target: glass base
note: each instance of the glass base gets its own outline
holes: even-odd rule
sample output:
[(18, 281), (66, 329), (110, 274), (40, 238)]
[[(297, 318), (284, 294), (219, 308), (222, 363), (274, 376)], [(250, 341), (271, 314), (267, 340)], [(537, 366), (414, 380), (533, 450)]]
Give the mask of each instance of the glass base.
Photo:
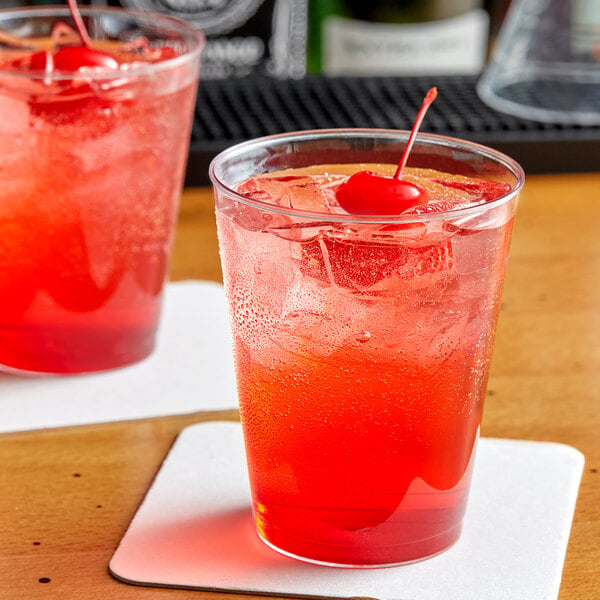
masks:
[(128, 367), (143, 361), (150, 357), (153, 353), (155, 349), (155, 344), (153, 340), (150, 345), (146, 345), (134, 353), (132, 352), (126, 357), (102, 357), (102, 359), (94, 362), (89, 361), (83, 362), (74, 360), (73, 363), (63, 360), (58, 363), (49, 363), (53, 366), (48, 367), (45, 361), (39, 361), (34, 369), (15, 366), (4, 364), (0, 364), (0, 373), (5, 373), (16, 376), (27, 377), (72, 376), (92, 374), (106, 372)]
[(106, 327), (51, 328), (47, 326), (26, 328), (0, 329), (0, 371), (21, 376), (75, 375), (82, 375), (110, 371), (135, 364), (149, 357), (155, 349), (157, 325), (153, 322), (151, 326), (122, 328)]
[[(374, 560), (373, 562), (349, 561), (339, 562), (332, 560), (295, 554), (272, 543), (256, 529), (258, 536), (268, 547), (285, 556), (307, 563), (331, 567), (353, 569), (366, 569), (389, 568), (408, 565), (424, 561), (439, 555), (447, 551), (459, 540), (462, 529), (462, 523), (446, 531), (432, 539), (422, 540), (409, 544), (404, 544), (392, 549), (387, 548), (382, 551), (374, 547), (370, 553), (375, 557), (382, 553), (389, 557), (395, 555), (398, 559), (387, 558), (380, 561)], [(419, 548), (428, 547), (428, 552), (420, 553)], [(349, 555), (352, 549), (345, 549)]]

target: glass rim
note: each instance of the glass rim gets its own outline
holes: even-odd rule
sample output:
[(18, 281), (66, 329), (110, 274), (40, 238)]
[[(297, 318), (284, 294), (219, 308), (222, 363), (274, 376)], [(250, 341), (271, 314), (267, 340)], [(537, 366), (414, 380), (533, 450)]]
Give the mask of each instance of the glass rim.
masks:
[(411, 131), (391, 129), (361, 128), (335, 128), (325, 129), (302, 130), (259, 137), (236, 144), (224, 150), (212, 159), (208, 171), (209, 177), (217, 190), (244, 204), (273, 213), (294, 217), (340, 223), (403, 224), (450, 220), (474, 216), (510, 202), (518, 195), (524, 185), (525, 171), (514, 159), (499, 151), (478, 143), (439, 134), (419, 133), (414, 144), (422, 143), (468, 150), (475, 154), (483, 155), (501, 165), (515, 176), (515, 182), (509, 191), (491, 200), (457, 209), (419, 214), (379, 215), (344, 214), (312, 211), (278, 206), (267, 202), (251, 198), (234, 190), (220, 179), (217, 171), (220, 166), (252, 149), (265, 149), (274, 144), (283, 144), (289, 141), (328, 139), (337, 139), (346, 137), (394, 139), (401, 140), (407, 139)]
[[(160, 70), (173, 68), (192, 60), (199, 56), (205, 44), (206, 40), (202, 31), (196, 27), (180, 19), (152, 11), (147, 11), (116, 7), (90, 6), (83, 6), (78, 8), (82, 16), (102, 15), (128, 17), (137, 22), (143, 21), (163, 23), (193, 40), (193, 47), (178, 56), (155, 62), (141, 62), (133, 67), (123, 70), (105, 69), (100, 67), (80, 72), (57, 70), (48, 72), (40, 70), (16, 70), (4, 68), (0, 65), (0, 77), (8, 76), (32, 80), (57, 81), (62, 81), (75, 79), (106, 80), (127, 78), (156, 72)], [(69, 7), (57, 5), (31, 6), (0, 9), (0, 25), (8, 19), (62, 17), (71, 18)]]

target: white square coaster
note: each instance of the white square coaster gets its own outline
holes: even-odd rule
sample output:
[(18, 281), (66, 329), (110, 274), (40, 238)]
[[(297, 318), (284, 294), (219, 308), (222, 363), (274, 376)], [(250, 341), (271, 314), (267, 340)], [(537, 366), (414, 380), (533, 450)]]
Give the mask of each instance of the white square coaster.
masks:
[(391, 568), (367, 569), (340, 569), (307, 564), (276, 553), (261, 542), (253, 529), (241, 428), (238, 423), (213, 422), (194, 425), (183, 430), (167, 457), (111, 561), (111, 574), (125, 582), (145, 585), (300, 596), (345, 597), (365, 596), (385, 600), (544, 600), (557, 599), (563, 565), (584, 459), (579, 451), (563, 444), (481, 438), (462, 538), (454, 547), (439, 556), (415, 564)]
[(167, 284), (165, 291), (164, 303), (155, 351), (150, 357), (136, 364), (106, 372), (86, 375), (26, 377), (0, 373), (0, 433), (45, 428), (117, 421), (186, 413), (237, 408), (237, 400), (233, 362), (223, 286), (212, 282), (188, 281)]

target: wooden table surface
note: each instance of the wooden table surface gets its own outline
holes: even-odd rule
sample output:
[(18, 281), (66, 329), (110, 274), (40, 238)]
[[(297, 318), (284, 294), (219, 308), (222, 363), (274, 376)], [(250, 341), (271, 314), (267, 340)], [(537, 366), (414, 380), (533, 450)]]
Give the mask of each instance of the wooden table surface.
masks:
[[(559, 596), (560, 600), (594, 600), (600, 596), (600, 173), (529, 177), (522, 195), (513, 241), (489, 384), (482, 434), (487, 436), (560, 442), (574, 446), (584, 453), (586, 460)], [(201, 420), (237, 419), (237, 412), (230, 411), (0, 435), (0, 599), (10, 599), (174, 599), (222, 599), (239, 595), (137, 587), (118, 582), (109, 575), (107, 565), (156, 472), (180, 429)], [(211, 193), (209, 189), (185, 190), (172, 263), (172, 279), (220, 279)]]

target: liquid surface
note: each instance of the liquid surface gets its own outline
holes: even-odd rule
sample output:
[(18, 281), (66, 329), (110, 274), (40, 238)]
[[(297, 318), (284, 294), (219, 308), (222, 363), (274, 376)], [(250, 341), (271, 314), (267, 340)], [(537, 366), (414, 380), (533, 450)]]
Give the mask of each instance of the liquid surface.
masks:
[[(102, 370), (128, 364), (147, 356), (152, 350), (186, 160), (197, 79), (195, 65), (185, 64), (151, 73), (107, 79), (94, 78), (80, 72), (67, 79), (47, 81), (22, 76), (29, 68), (19, 69), (19, 77), (0, 69), (0, 115), (11, 115), (0, 120), (0, 299), (0, 365), (7, 369), (47, 373), (72, 373)], [(15, 59), (15, 52), (0, 52), (0, 66)], [(19, 58), (26, 61), (29, 55), (19, 50)], [(119, 57), (118, 47), (110, 48)]]
[[(473, 216), (402, 225), (335, 223), (268, 212), (221, 197), (217, 198), (220, 247), (231, 314), (241, 412), (244, 426), (249, 471), (259, 534), (270, 544), (293, 555), (331, 564), (374, 565), (410, 562), (440, 552), (458, 539), (467, 498), (512, 221), (512, 208), (506, 205)], [(366, 167), (329, 165), (266, 175), (241, 183), (237, 190), (257, 200), (319, 212), (343, 213), (335, 201), (335, 189), (349, 173)], [(425, 213), (484, 202), (507, 189), (505, 184), (450, 176), (435, 172), (408, 170), (406, 174), (428, 188), (429, 203), (412, 210)], [(395, 165), (376, 167), (383, 173)]]
[[(391, 179), (396, 170), (396, 165), (374, 163), (353, 165), (343, 164), (322, 165), (265, 174), (243, 182), (236, 186), (236, 191), (250, 198), (285, 208), (342, 215), (350, 214), (339, 203), (336, 196), (337, 190), (348, 181), (349, 176), (359, 171), (368, 171)], [(502, 196), (510, 191), (510, 185), (506, 182), (471, 178), (430, 169), (404, 168), (402, 179), (416, 185), (425, 192), (424, 203), (405, 209), (401, 207), (397, 215), (421, 214), (457, 210), (481, 204)]]

